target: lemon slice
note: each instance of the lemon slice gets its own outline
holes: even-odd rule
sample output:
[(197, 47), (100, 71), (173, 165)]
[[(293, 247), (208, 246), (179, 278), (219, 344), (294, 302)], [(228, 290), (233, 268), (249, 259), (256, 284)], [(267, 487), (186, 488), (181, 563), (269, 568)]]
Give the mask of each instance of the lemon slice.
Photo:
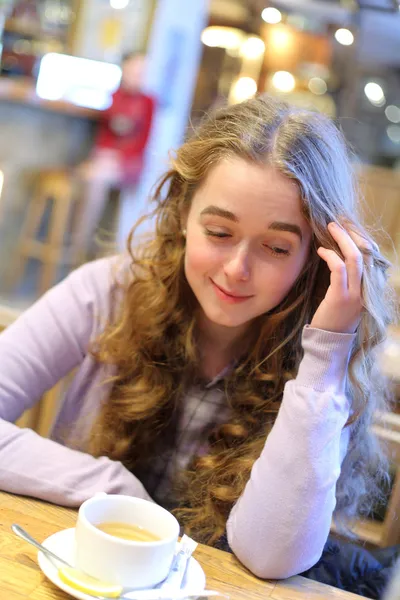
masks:
[(123, 587), (117, 584), (106, 583), (89, 576), (77, 569), (70, 567), (63, 567), (59, 569), (58, 574), (60, 579), (71, 587), (77, 590), (90, 595), (107, 597), (108, 598), (116, 598), (121, 595), (123, 591)]

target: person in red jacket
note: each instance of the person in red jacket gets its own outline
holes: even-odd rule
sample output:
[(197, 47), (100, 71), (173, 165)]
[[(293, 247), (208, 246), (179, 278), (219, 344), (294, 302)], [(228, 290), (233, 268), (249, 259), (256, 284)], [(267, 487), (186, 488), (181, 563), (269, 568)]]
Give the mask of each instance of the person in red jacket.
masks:
[(114, 93), (111, 106), (105, 111), (102, 117), (95, 146), (95, 159), (102, 156), (106, 152), (114, 157), (118, 165), (121, 181), (131, 183), (136, 183), (142, 170), (144, 153), (150, 130), (154, 108), (154, 100), (140, 90), (143, 78), (145, 65), (145, 56), (132, 54), (124, 57), (122, 67), (122, 76), (120, 88)]
[(87, 247), (103, 214), (111, 188), (134, 188), (138, 182), (143, 168), (145, 151), (150, 132), (155, 106), (154, 99), (142, 91), (142, 85), (146, 63), (143, 54), (128, 54), (123, 58), (121, 83), (119, 89), (113, 94), (111, 106), (102, 113), (93, 149), (88, 159), (78, 167), (78, 175), (84, 186), (84, 195), (75, 230), (74, 247), (79, 262)]

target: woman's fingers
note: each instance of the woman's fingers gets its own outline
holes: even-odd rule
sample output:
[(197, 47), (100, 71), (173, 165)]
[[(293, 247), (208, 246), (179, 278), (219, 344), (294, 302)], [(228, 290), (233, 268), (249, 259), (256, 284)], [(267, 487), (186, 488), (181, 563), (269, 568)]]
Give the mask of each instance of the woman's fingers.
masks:
[(371, 268), (374, 266), (373, 255), (374, 252), (379, 252), (379, 246), (374, 242), (369, 242), (364, 238), (358, 234), (350, 230), (348, 233), (355, 243), (359, 249), (363, 257), (366, 264)]
[(352, 239), (360, 251), (363, 257), (364, 261), (370, 268), (374, 266), (373, 257), (373, 252), (379, 253), (380, 251), (379, 246), (372, 240), (368, 240), (364, 237), (355, 231), (351, 229), (351, 223), (348, 223), (349, 227), (348, 230), (346, 227), (347, 221), (344, 221), (344, 225), (349, 235)]
[(335, 251), (321, 247), (317, 249), (319, 256), (326, 262), (331, 273), (330, 282), (333, 291), (341, 295), (347, 292), (348, 288), (348, 278), (346, 266), (342, 259), (338, 255)]
[(335, 250), (322, 247), (318, 248), (318, 254), (326, 263), (330, 271), (330, 283), (324, 299), (319, 306), (311, 322), (311, 326), (330, 331), (345, 333), (353, 333), (357, 330), (362, 312), (362, 281), (364, 266), (364, 257), (368, 258), (367, 266), (376, 248), (359, 234), (342, 228), (339, 224), (329, 223), (328, 229), (340, 250), (341, 256)]
[(351, 295), (359, 297), (361, 294), (361, 283), (363, 271), (363, 257), (353, 236), (362, 239), (358, 234), (349, 235), (351, 234), (335, 223), (330, 223), (328, 227), (331, 234), (338, 245), (344, 257), (344, 261), (347, 274), (347, 283), (349, 292)]

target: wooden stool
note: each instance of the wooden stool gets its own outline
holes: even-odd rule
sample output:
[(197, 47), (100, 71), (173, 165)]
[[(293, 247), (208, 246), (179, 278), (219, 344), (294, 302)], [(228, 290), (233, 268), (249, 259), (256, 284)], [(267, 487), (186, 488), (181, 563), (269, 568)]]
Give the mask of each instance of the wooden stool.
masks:
[[(38, 259), (42, 264), (38, 290), (41, 295), (51, 287), (55, 280), (57, 269), (63, 260), (63, 254), (65, 250), (64, 242), (74, 201), (72, 173), (66, 169), (48, 169), (40, 172), (37, 177), (32, 196), (23, 225), (16, 253), (16, 259), (10, 274), (9, 285), (15, 286), (22, 277), (25, 269), (26, 261), (30, 258)], [(43, 242), (38, 239), (39, 230), (50, 201), (52, 204), (51, 213), (46, 237)]]

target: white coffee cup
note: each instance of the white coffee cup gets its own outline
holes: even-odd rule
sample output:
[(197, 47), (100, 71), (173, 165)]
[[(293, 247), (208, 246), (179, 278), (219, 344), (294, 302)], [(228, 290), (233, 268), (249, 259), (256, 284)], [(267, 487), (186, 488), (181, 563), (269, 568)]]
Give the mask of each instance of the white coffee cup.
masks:
[[(157, 504), (130, 496), (99, 494), (84, 502), (80, 507), (75, 532), (75, 546), (76, 566), (88, 575), (112, 583), (116, 583), (129, 588), (140, 589), (154, 586), (166, 577), (171, 566), (179, 533), (179, 524), (175, 517)], [(121, 522), (142, 527), (160, 537), (159, 541), (148, 542), (125, 540), (105, 533), (95, 526), (107, 522)]]

